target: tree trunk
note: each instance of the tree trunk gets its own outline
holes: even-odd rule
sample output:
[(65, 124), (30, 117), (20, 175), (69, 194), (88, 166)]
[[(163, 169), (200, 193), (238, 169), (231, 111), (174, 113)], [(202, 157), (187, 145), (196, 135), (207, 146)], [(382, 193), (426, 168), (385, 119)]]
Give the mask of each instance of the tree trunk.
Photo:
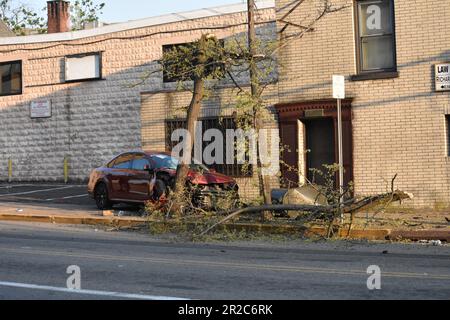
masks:
[[(251, 92), (252, 97), (255, 101), (260, 99), (259, 81), (257, 73), (257, 66), (254, 58), (257, 52), (255, 42), (256, 38), (255, 21), (255, 4), (254, 0), (248, 0), (248, 41), (251, 58), (250, 63), (250, 70)], [(261, 150), (259, 140), (259, 133), (261, 126), (258, 120), (259, 118), (259, 107), (254, 107), (253, 114), (253, 125), (257, 134), (257, 171), (259, 183), (259, 192), (264, 201), (267, 205), (271, 204), (270, 185), (267, 177), (263, 177), (261, 158)]]
[(177, 169), (173, 199), (171, 211), (178, 216), (183, 215), (183, 205), (186, 205), (186, 182), (189, 169), (192, 158), (194, 143), (196, 139), (195, 135), (196, 131), (196, 124), (200, 113), (202, 100), (204, 96), (204, 82), (202, 69), (204, 69), (205, 57), (205, 42), (207, 41), (206, 36), (202, 36), (199, 42), (199, 54), (198, 52), (199, 71), (196, 76), (194, 82), (194, 90), (192, 99), (187, 114), (187, 128), (188, 136), (186, 137), (185, 146), (183, 153), (183, 156)]

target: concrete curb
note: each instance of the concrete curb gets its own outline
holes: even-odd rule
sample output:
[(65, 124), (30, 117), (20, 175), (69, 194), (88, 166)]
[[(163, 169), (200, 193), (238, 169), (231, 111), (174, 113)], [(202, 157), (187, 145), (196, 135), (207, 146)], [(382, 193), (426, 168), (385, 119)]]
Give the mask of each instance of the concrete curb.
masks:
[[(116, 227), (133, 227), (144, 226), (149, 224), (164, 224), (168, 226), (176, 226), (180, 224), (176, 222), (149, 222), (146, 218), (130, 217), (78, 216), (60, 215), (8, 214), (0, 214), (0, 221), (9, 221), (32, 222), (58, 224), (93, 225)], [(440, 240), (450, 243), (450, 231), (437, 231), (429, 230), (417, 231), (378, 229), (363, 230), (353, 229), (347, 238), (347, 230), (341, 230), (339, 236), (342, 238), (372, 240), (392, 240), (394, 241), (407, 240), (417, 241), (422, 240)], [(327, 232), (326, 228), (317, 227), (309, 228), (287, 225), (272, 225), (253, 223), (229, 223), (218, 226), (219, 230), (236, 231), (255, 232), (271, 234), (295, 234), (306, 237), (317, 236), (324, 236)], [(192, 223), (188, 223), (186, 228), (193, 229), (199, 225)]]
[(147, 219), (138, 218), (134, 218), (108, 217), (104, 217), (100, 216), (96, 217), (86, 216), (70, 216), (48, 215), (35, 215), (31, 214), (27, 215), (23, 214), (0, 214), (0, 220), (3, 221), (36, 222), (40, 223), (63, 224), (88, 225), (102, 225), (106, 226), (129, 227), (137, 226), (142, 225), (147, 223)]

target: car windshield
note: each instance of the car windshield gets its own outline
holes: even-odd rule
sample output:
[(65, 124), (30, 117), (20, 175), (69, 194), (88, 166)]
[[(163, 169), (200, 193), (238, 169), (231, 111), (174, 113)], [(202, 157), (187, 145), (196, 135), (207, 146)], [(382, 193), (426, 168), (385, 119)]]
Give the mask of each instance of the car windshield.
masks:
[[(155, 165), (155, 169), (165, 168), (170, 169), (172, 169), (176, 170), (179, 164), (179, 160), (173, 157), (165, 155), (155, 155), (151, 157)], [(205, 165), (201, 164), (192, 164), (191, 163), (190, 168), (196, 171), (203, 172), (208, 172), (209, 170)]]
[(151, 157), (155, 165), (155, 169), (165, 168), (170, 169), (177, 169), (179, 162), (177, 159), (166, 155), (155, 155)]

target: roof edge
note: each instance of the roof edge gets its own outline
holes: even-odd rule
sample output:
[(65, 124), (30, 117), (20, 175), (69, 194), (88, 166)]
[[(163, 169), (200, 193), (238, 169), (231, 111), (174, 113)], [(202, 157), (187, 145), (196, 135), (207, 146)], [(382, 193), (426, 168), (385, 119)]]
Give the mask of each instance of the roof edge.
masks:
[[(204, 8), (197, 10), (169, 14), (114, 24), (94, 29), (76, 31), (61, 33), (47, 34), (26, 36), (4, 37), (0, 37), (0, 46), (42, 43), (77, 40), (114, 33), (131, 30), (167, 24), (192, 20), (211, 17), (238, 13), (247, 11), (247, 5), (244, 3), (238, 3), (229, 5), (208, 8)], [(275, 0), (264, 0), (256, 2), (259, 10), (275, 8)]]

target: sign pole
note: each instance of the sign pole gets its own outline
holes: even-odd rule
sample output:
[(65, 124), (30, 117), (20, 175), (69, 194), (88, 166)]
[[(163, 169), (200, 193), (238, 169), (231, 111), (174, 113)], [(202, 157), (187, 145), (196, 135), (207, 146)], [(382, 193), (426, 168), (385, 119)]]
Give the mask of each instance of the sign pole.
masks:
[(343, 152), (343, 140), (342, 117), (342, 99), (345, 99), (345, 77), (341, 75), (333, 75), (333, 96), (337, 101), (338, 125), (338, 145), (339, 179), (339, 187), (340, 197), (339, 202), (340, 206), (339, 207), (341, 214), (341, 218), (342, 224), (344, 221), (344, 216), (343, 212), (344, 202), (344, 175)]
[(338, 122), (338, 144), (339, 166), (339, 188), (341, 196), (340, 200), (341, 206), (343, 206), (344, 200), (344, 175), (343, 154), (343, 142), (342, 121), (342, 114), (341, 99), (337, 99)]

